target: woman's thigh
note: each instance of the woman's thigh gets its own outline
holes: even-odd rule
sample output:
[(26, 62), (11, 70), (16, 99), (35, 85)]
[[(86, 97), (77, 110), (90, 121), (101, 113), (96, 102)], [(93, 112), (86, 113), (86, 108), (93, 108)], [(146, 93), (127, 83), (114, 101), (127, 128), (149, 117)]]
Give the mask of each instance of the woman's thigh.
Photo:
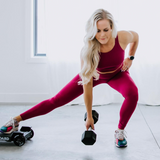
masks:
[(126, 97), (130, 95), (138, 95), (138, 90), (136, 85), (133, 80), (130, 76), (129, 72), (127, 71), (123, 72), (120, 72), (108, 81), (108, 85), (112, 87), (112, 88), (116, 90), (124, 96), (122, 97)]

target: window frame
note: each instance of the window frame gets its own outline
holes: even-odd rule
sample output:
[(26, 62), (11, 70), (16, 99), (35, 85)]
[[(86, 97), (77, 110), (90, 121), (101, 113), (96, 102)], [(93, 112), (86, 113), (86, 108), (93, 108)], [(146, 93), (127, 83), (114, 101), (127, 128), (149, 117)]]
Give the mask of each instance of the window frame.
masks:
[(35, 56), (35, 54), (34, 54), (36, 50), (35, 47), (35, 26), (34, 22), (35, 22), (34, 20), (35, 16), (34, 14), (35, 0), (26, 0), (25, 3), (25, 20), (24, 22), (25, 26), (24, 30), (25, 42), (24, 53), (25, 51), (25, 62), (28, 63), (47, 63), (47, 55), (45, 56)]
[(33, 35), (34, 43), (33, 41), (34, 45), (34, 56), (46, 56), (46, 53), (40, 53), (36, 52), (38, 51), (38, 31), (37, 33), (38, 29), (38, 0), (34, 0), (33, 3), (33, 29), (34, 27)]

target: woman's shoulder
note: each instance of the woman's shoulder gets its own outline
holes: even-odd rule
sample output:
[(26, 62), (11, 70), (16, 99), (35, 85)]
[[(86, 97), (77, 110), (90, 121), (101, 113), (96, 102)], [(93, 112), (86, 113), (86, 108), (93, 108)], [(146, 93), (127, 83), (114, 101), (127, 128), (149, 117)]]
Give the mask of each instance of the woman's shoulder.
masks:
[(119, 41), (121, 41), (123, 43), (129, 43), (136, 37), (138, 37), (138, 33), (137, 33), (134, 31), (129, 31), (121, 30), (123, 31), (119, 31), (117, 32)]
[(125, 50), (128, 44), (128, 31), (122, 30), (120, 31), (118, 31), (117, 34), (119, 43), (122, 49)]
[(129, 38), (131, 34), (129, 31), (122, 30), (117, 32), (118, 36), (119, 42), (123, 43), (127, 43)]
[(130, 31), (120, 30), (122, 31), (118, 31), (117, 34), (118, 36), (118, 40), (122, 48), (125, 49), (126, 47), (130, 42), (130, 41), (132, 34)]

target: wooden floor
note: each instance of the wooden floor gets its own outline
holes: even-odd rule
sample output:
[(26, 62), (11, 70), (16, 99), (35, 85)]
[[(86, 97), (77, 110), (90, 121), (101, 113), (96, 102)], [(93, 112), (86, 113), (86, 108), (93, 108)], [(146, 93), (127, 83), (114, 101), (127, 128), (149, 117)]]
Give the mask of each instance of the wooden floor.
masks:
[[(81, 136), (85, 129), (85, 127), (83, 119), (85, 111), (85, 107), (80, 105), (68, 106), (64, 106), (53, 111), (46, 115), (34, 118), (21, 122), (20, 126), (26, 125), (31, 126), (35, 133), (34, 137), (29, 141), (28, 141), (21, 147), (16, 146), (12, 143), (6, 142), (0, 142), (0, 160), (160, 160), (160, 106), (146, 106), (138, 104), (136, 109), (128, 124), (126, 128), (127, 134), (128, 147), (122, 149), (115, 147), (114, 140), (114, 132), (117, 127), (118, 122), (119, 118), (119, 114), (120, 104), (109, 104), (111, 105), (95, 106), (94, 109), (100, 114), (99, 120), (95, 126), (95, 131), (97, 134), (97, 139), (96, 143), (92, 146), (86, 146), (81, 143)], [(6, 105), (1, 104), (0, 107), (1, 126), (11, 118), (30, 108), (33, 105), (14, 105), (10, 104)]]

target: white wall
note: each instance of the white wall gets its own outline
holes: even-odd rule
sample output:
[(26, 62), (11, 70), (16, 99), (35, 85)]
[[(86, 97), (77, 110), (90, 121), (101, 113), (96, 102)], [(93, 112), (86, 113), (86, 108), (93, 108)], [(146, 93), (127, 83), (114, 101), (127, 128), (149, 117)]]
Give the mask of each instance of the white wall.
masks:
[[(0, 0), (0, 103), (9, 102), (20, 102), (37, 103), (54, 95), (50, 94), (50, 86), (51, 86), (48, 75), (48, 64), (44, 62), (41, 64), (42, 60), (33, 60), (33, 61), (29, 58), (30, 50), (26, 44), (29, 45), (27, 37), (29, 33), (27, 30), (27, 23), (26, 18), (30, 12), (26, 7), (27, 3), (33, 0)], [(150, 63), (153, 61), (159, 64), (159, 58), (157, 58), (159, 51), (158, 45), (159, 41), (154, 41), (154, 43), (150, 43), (154, 38), (154, 36), (160, 34), (158, 29), (160, 22), (155, 20), (159, 15), (158, 4), (158, 0), (154, 0), (152, 4), (149, 0), (143, 9), (143, 11), (141, 14), (141, 8), (140, 1), (136, 0), (137, 1), (128, 2), (127, 0), (123, 0), (121, 3), (117, 3), (115, 7), (120, 6), (119, 12), (114, 13), (114, 9), (112, 12), (116, 19), (119, 18), (119, 29), (128, 29), (134, 30), (139, 32), (140, 38), (140, 45), (136, 54), (136, 59), (134, 62), (134, 67), (141, 65), (140, 61), (144, 56), (150, 57), (145, 59), (146, 63)], [(115, 94), (115, 102), (122, 102), (122, 96), (117, 92)], [(152, 13), (152, 19), (154, 16), (154, 22), (156, 21), (156, 26), (152, 27), (152, 22), (148, 21), (148, 17)], [(148, 35), (150, 38), (150, 31), (154, 32), (151, 38), (144, 41)], [(136, 7), (137, 15), (130, 11), (130, 9), (135, 10)], [(133, 74), (133, 78), (137, 83), (139, 82)], [(139, 22), (138, 25), (133, 23), (138, 19)], [(107, 9), (111, 7), (103, 7)], [(125, 13), (121, 12), (125, 9)], [(145, 46), (148, 48), (144, 50)], [(141, 3), (146, 1), (143, 0)], [(135, 18), (133, 21), (133, 16)], [(124, 25), (127, 27), (125, 28)], [(152, 10), (149, 9), (152, 8)]]
[(26, 54), (31, 54), (26, 52), (26, 31), (25, 33), (26, 27), (26, 18), (25, 20), (26, 14), (26, 0), (0, 0), (0, 103), (5, 102), (31, 102), (36, 103), (42, 100), (46, 99), (50, 97), (49, 86), (48, 82), (47, 63), (31, 63), (26, 60)]
[[(30, 36), (28, 35), (31, 30), (27, 27), (30, 25), (29, 22), (30, 11), (27, 5), (33, 0), (0, 0), (0, 23), (1, 21), (0, 30), (0, 103), (37, 103), (52, 96), (50, 89), (51, 83), (50, 85), (48, 70), (48, 65), (45, 61), (41, 60), (34, 60), (30, 58), (30, 48), (29, 44), (30, 40), (29, 41)], [(116, 93), (116, 98), (115, 102), (122, 102), (122, 96)]]

